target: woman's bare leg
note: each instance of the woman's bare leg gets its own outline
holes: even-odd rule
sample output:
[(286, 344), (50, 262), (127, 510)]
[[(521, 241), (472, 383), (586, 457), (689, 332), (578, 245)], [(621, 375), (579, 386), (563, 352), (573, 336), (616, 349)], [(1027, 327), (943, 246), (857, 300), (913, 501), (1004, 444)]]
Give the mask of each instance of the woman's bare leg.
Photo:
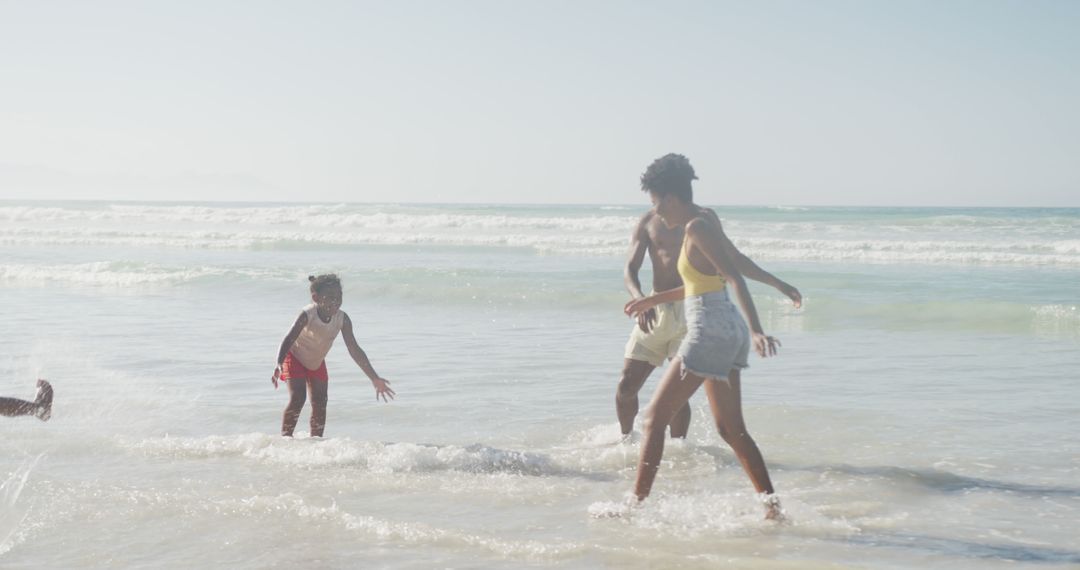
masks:
[(643, 440), (634, 492), (639, 501), (645, 499), (649, 494), (662, 458), (666, 429), (669, 423), (676, 414), (687, 402), (704, 380), (695, 374), (687, 374), (683, 379), (681, 360), (676, 358), (666, 371), (645, 415), (643, 425)]
[(310, 392), (311, 410), (311, 417), (310, 422), (311, 436), (316, 437), (322, 437), (324, 430), (326, 419), (326, 411), (328, 395), (328, 382), (324, 380), (313, 379), (308, 382), (308, 387)]
[(292, 437), (302, 409), (306, 401), (307, 379), (303, 378), (290, 378), (287, 383), (289, 389), (290, 399), (283, 413), (282, 431), (281, 436)]
[[(707, 381), (705, 389), (718, 431), (721, 436), (731, 447), (758, 493), (773, 494), (774, 490), (761, 452), (745, 426), (741, 404), (741, 382), (740, 373), (738, 369), (730, 371), (729, 382)], [(767, 505), (767, 518), (777, 518), (780, 514), (779, 503), (774, 501)]]

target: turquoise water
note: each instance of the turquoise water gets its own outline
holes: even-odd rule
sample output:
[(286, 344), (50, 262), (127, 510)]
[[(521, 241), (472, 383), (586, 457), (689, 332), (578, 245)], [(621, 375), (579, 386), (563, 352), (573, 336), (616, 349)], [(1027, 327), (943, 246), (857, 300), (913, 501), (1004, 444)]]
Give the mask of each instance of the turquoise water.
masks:
[[(799, 311), (766, 287), (752, 287), (766, 329), (785, 343), (778, 359), (753, 360), (743, 382), (747, 423), (764, 452), (791, 522), (780, 527), (763, 521), (748, 481), (709, 423), (703, 396), (696, 395), (690, 441), (670, 445), (653, 497), (628, 519), (594, 518), (631, 488), (638, 443), (619, 443), (612, 399), (630, 323), (619, 311), (626, 298), (620, 278), (630, 231), (645, 206), (568, 206), (0, 202), (0, 395), (30, 398), (38, 375), (54, 381), (58, 396), (52, 422), (17, 417), (0, 422), (0, 561), (5, 568), (141, 566), (355, 567), (358, 560), (394, 567), (768, 567), (836, 564), (857, 567), (1065, 567), (1080, 564), (1074, 536), (1080, 513), (1080, 381), (1080, 209), (717, 208), (734, 243), (765, 267), (801, 289), (807, 301)], [(276, 438), (286, 396), (268, 383), (277, 345), (306, 299), (306, 274), (338, 271), (360, 343), (400, 395), (394, 404), (381, 405), (339, 342), (328, 359), (332, 383), (326, 440)], [(647, 403), (659, 372), (641, 394)]]

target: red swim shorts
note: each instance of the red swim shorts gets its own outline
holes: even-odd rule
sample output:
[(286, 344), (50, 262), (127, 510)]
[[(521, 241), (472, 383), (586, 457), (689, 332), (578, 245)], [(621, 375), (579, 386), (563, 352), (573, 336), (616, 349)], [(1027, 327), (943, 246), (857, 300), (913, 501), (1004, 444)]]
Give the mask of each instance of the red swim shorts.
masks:
[(316, 370), (307, 369), (290, 351), (286, 357), (282, 366), (281, 380), (286, 381), (293, 379), (313, 379), (317, 380), (328, 381), (328, 374), (325, 359)]

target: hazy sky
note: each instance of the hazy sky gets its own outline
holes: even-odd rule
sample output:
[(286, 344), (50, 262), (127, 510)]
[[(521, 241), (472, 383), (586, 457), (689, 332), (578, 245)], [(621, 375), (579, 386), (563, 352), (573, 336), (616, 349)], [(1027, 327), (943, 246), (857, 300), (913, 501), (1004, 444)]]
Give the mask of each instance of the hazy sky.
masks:
[(637, 178), (651, 160), (670, 151), (685, 153), (698, 170), (698, 201), (714, 204), (991, 205), (1080, 206), (1080, 1), (683, 2), (468, 0), (369, 2), (83, 1), (0, 0), (0, 199), (274, 200), (288, 201), (641, 203)]

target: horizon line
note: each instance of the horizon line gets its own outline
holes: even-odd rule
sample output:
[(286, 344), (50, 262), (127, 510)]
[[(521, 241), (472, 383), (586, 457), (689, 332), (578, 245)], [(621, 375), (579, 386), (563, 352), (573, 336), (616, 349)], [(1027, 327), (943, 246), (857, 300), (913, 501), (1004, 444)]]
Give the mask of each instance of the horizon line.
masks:
[[(326, 200), (303, 201), (299, 200), (230, 200), (226, 199), (190, 200), (82, 198), (67, 199), (61, 198), (0, 198), (0, 203), (64, 203), (107, 203), (162, 204), (178, 205), (189, 204), (262, 204), (285, 205), (360, 205), (383, 206), (477, 206), (532, 207), (570, 206), (587, 207), (633, 207), (638, 206), (647, 207), (649, 203), (633, 202), (620, 203), (590, 202), (476, 202), (368, 201)], [(902, 208), (925, 209), (1080, 209), (1080, 204), (1069, 206), (1023, 205), (882, 205), (860, 204), (806, 204), (788, 203), (766, 204), (741, 204), (697, 203), (702, 206), (715, 207), (754, 208), (863, 208), (896, 209)]]

